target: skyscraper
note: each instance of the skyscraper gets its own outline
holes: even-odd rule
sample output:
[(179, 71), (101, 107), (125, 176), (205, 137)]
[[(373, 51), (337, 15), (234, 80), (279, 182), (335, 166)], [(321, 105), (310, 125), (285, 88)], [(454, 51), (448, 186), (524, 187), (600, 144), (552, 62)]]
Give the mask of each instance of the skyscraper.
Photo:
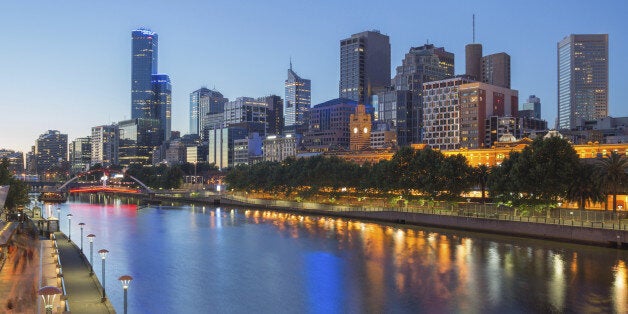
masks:
[(73, 141), (69, 144), (69, 158), (71, 170), (71, 173), (75, 174), (79, 172), (85, 171), (89, 169), (91, 158), (91, 139), (88, 135), (88, 137), (78, 138)]
[(482, 45), (477, 43), (473, 43), (465, 45), (465, 60), (466, 74), (470, 77), (475, 80), (481, 80), (481, 69), (482, 49)]
[(158, 35), (147, 29), (132, 30), (132, 92), (131, 96), (132, 100), (132, 111), (131, 115), (132, 119), (141, 118), (151, 118), (153, 114), (153, 110), (151, 103), (154, 95), (152, 85), (152, 75), (157, 74), (158, 64)]
[[(199, 89), (190, 93), (190, 134), (196, 134), (202, 137), (204, 134), (204, 130), (215, 128), (209, 116), (212, 115), (220, 114), (222, 122), (222, 114), (224, 110), (224, 105), (229, 101), (221, 93), (215, 90), (211, 90), (205, 87)], [(220, 124), (218, 128), (223, 127)]]
[(391, 69), (390, 52), (390, 46), (389, 37), (380, 33), (381, 32), (375, 30), (354, 34), (349, 38), (344, 39), (340, 41), (340, 71), (339, 94), (340, 98), (346, 98), (356, 101), (361, 104), (371, 104), (371, 97), (390, 86)]
[(480, 81), (486, 83), (497, 86), (509, 88), (511, 83), (510, 79), (511, 75), (510, 70), (510, 56), (506, 53), (502, 52), (485, 56), (481, 58), (481, 68), (480, 66), (481, 76)]
[(285, 81), (285, 98), (283, 114), (284, 114), (284, 122), (286, 129), (286, 131), (293, 132), (304, 124), (304, 118), (305, 112), (311, 107), (311, 81), (307, 79), (303, 79), (294, 72), (292, 68), (292, 62), (290, 62), (290, 67), (288, 70), (288, 75)]
[(112, 124), (113, 125), (106, 125), (96, 126), (91, 128), (91, 166), (98, 164), (104, 167), (109, 167), (107, 166), (118, 164), (118, 133), (117, 126)]
[(68, 142), (68, 138), (67, 134), (62, 134), (56, 130), (50, 130), (40, 136), (36, 141), (35, 149), (36, 163), (36, 170), (38, 175), (43, 175), (54, 166), (61, 167), (65, 161), (67, 163)]
[(557, 129), (572, 129), (577, 127), (585, 120), (594, 120), (608, 116), (608, 34), (588, 34), (578, 35), (572, 34), (557, 43), (558, 57), (558, 108)]
[(521, 117), (522, 113), (526, 116), (531, 117), (529, 118), (541, 119), (541, 102), (540, 98), (539, 98), (534, 95), (530, 95), (527, 101), (528, 102), (523, 103), (521, 109), (519, 110), (519, 114)]
[(159, 120), (162, 135), (161, 137), (162, 141), (166, 141), (170, 140), (171, 132), (171, 95), (172, 89), (169, 76), (165, 74), (154, 74), (152, 77), (153, 103), (153, 107), (155, 111), (153, 118)]

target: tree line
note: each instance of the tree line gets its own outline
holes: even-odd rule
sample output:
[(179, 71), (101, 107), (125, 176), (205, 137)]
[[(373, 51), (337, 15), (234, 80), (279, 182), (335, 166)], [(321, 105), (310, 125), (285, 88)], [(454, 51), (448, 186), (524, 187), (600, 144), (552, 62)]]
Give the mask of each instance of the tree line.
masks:
[(274, 194), (308, 196), (323, 192), (334, 195), (348, 190), (358, 195), (390, 194), (438, 200), (461, 200), (464, 193), (474, 190), (481, 190), (481, 202), (488, 196), (495, 201), (516, 205), (527, 204), (555, 204), (561, 201), (577, 202), (581, 209), (589, 202), (599, 203), (605, 201), (607, 195), (613, 196), (612, 208), (617, 209), (616, 195), (628, 192), (628, 157), (612, 152), (606, 158), (580, 159), (569, 142), (556, 136), (546, 139), (538, 138), (520, 152), (512, 152), (500, 165), (489, 167), (485, 165), (471, 167), (463, 155), (446, 156), (439, 151), (428, 148), (417, 150), (407, 147), (401, 148), (391, 159), (372, 164), (359, 165), (336, 157), (317, 156), (308, 158), (289, 158), (281, 162), (263, 162), (250, 165), (240, 165), (228, 170), (225, 178), (229, 189), (240, 191), (261, 191)]

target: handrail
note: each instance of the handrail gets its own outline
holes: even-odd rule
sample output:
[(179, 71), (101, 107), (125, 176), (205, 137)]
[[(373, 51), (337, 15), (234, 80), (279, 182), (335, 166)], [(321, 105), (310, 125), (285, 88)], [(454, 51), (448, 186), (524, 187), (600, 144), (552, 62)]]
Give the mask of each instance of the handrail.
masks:
[(58, 251), (58, 248), (56, 236), (53, 233), (52, 235), (54, 247), (57, 251), (57, 263), (59, 266), (59, 277), (61, 280), (61, 288), (63, 293), (62, 297), (65, 297), (65, 312), (70, 312), (70, 308), (69, 303), (67, 300), (67, 293), (64, 279), (63, 274), (63, 270), (60, 258), (60, 255)]

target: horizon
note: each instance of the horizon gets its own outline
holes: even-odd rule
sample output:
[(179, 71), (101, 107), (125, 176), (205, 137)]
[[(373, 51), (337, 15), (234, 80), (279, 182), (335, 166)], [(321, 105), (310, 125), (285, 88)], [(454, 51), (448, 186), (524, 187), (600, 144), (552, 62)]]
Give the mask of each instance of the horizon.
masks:
[[(402, 1), (389, 4), (386, 11), (375, 1), (338, 3), (326, 1), (295, 6), (289, 1), (278, 1), (272, 4), (219, 2), (214, 5), (192, 0), (174, 4), (114, 1), (106, 4), (86, 4), (77, 0), (62, 5), (46, 2), (2, 4), (0, 23), (6, 31), (0, 37), (5, 44), (0, 64), (5, 74), (0, 79), (5, 89), (0, 99), (3, 113), (0, 117), (0, 147), (27, 153), (37, 138), (48, 130), (56, 130), (68, 135), (68, 142), (90, 135), (91, 127), (129, 119), (131, 114), (131, 31), (145, 27), (159, 35), (159, 73), (168, 74), (172, 81), (172, 130), (188, 134), (189, 94), (203, 86), (214, 88), (231, 100), (241, 97), (260, 97), (274, 94), (284, 98), (284, 82), (290, 61), (297, 75), (312, 81), (312, 106), (338, 97), (339, 63), (339, 41), (356, 33), (376, 29), (391, 38), (391, 76), (411, 47), (421, 46), (428, 42), (455, 54), (455, 75), (464, 73), (464, 46), (472, 41), (472, 14), (475, 14), (475, 42), (483, 45), (484, 55), (505, 52), (511, 56), (511, 88), (519, 92), (519, 106), (531, 95), (541, 98), (543, 119), (553, 128), (557, 109), (556, 44), (570, 34), (609, 34), (609, 116), (617, 117), (628, 116), (628, 106), (621, 104), (628, 96), (626, 72), (628, 64), (622, 54), (628, 50), (628, 34), (620, 12), (626, 12), (628, 3), (620, 2), (605, 7), (584, 1), (573, 1), (567, 5), (537, 1), (504, 4), (498, 1), (482, 1), (473, 5), (454, 1), (424, 4)], [(424, 11), (441, 13), (416, 16)]]

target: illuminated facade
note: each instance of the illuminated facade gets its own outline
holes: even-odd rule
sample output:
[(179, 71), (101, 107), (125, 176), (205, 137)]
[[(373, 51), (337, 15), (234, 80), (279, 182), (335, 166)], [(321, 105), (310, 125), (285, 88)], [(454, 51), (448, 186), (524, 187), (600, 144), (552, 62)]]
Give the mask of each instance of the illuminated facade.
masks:
[(153, 118), (159, 120), (161, 132), (162, 133), (160, 142), (170, 140), (171, 134), (171, 97), (172, 89), (169, 76), (164, 74), (152, 75), (152, 86), (154, 94), (153, 97), (153, 107), (155, 111)]
[(361, 104), (371, 104), (372, 97), (378, 93), (385, 90), (390, 84), (391, 73), (390, 46), (389, 37), (375, 30), (354, 34), (349, 38), (344, 39), (340, 41), (340, 70), (339, 97), (349, 99), (357, 102)]
[(277, 135), (268, 136), (263, 142), (263, 160), (266, 161), (280, 162), (284, 160), (289, 157), (293, 157), (297, 155), (297, 146), (301, 137), (297, 135), (288, 134), (284, 136), (275, 136)]
[(303, 79), (294, 72), (292, 68), (292, 62), (290, 62), (290, 67), (288, 71), (288, 75), (285, 81), (285, 100), (283, 110), (283, 114), (284, 124), (287, 130), (293, 131), (297, 132), (298, 126), (305, 125), (305, 112), (311, 107), (311, 81), (307, 79)]
[(210, 130), (208, 132), (208, 155), (207, 160), (210, 164), (212, 163), (220, 169), (228, 168), (234, 165), (234, 146), (235, 140), (244, 139), (248, 134), (247, 128), (235, 127), (230, 127), (228, 128), (222, 128)]
[(558, 56), (558, 129), (574, 129), (581, 125), (584, 120), (594, 120), (606, 117), (608, 113), (608, 34), (597, 34), (577, 35), (571, 34), (557, 44)]
[(149, 118), (153, 117), (152, 99), (154, 95), (152, 83), (152, 75), (157, 74), (158, 64), (158, 35), (147, 29), (132, 30), (132, 67), (131, 71), (132, 79), (131, 94), (132, 108), (131, 119), (142, 118)]
[[(222, 93), (203, 87), (190, 94), (190, 134), (196, 134), (203, 138), (204, 138), (206, 130), (222, 127), (222, 114), (224, 110), (224, 106), (228, 99), (223, 97)], [(219, 121), (209, 118), (211, 117), (219, 117)]]
[(107, 167), (111, 165), (118, 164), (118, 144), (117, 125), (102, 125), (102, 126), (91, 127), (91, 166), (98, 164), (104, 167)]
[(350, 129), (349, 131), (350, 116), (356, 111), (357, 103), (349, 99), (339, 98), (316, 105), (308, 112), (309, 120), (309, 127), (303, 138), (303, 143), (306, 148), (311, 151), (324, 151), (338, 149), (348, 149), (350, 140)]
[(349, 127), (350, 131), (350, 141), (349, 150), (359, 150), (369, 148), (370, 144), (370, 137), (372, 124), (371, 121), (371, 115), (366, 113), (365, 105), (358, 105), (356, 108), (355, 113), (350, 115)]
[(152, 155), (152, 151), (155, 147), (160, 145), (161, 135), (160, 122), (156, 119), (132, 119), (119, 122), (117, 126), (117, 133), (119, 138), (118, 143), (118, 161), (120, 166), (128, 166), (132, 164), (138, 164), (149, 165)]
[(40, 136), (36, 141), (35, 149), (36, 163), (36, 168), (37, 174), (42, 175), (51, 168), (55, 166), (60, 166), (68, 160), (68, 138), (67, 134), (62, 134), (56, 130), (50, 130)]
[(72, 173), (76, 173), (85, 171), (89, 169), (91, 157), (91, 137), (85, 137), (83, 138), (78, 138), (71, 142), (69, 146), (69, 159)]

